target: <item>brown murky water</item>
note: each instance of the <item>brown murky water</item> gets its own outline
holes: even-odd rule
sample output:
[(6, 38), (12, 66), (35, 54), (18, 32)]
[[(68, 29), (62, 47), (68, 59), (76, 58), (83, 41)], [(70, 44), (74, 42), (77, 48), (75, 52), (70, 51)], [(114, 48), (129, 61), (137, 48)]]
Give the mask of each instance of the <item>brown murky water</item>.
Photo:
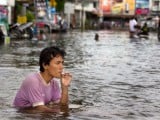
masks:
[[(157, 41), (156, 34), (151, 34), (149, 40), (140, 39), (134, 40), (129, 39), (126, 31), (88, 31), (83, 33), (75, 31), (60, 35), (52, 34), (50, 40), (36, 42), (28, 40), (14, 40), (9, 44), (1, 44), (0, 49), (0, 119), (5, 120), (28, 120), (32, 119), (39, 120), (87, 120), (160, 120), (160, 51), (160, 43)], [(13, 99), (23, 79), (28, 73), (37, 71), (39, 70), (38, 63), (39, 54), (40, 50), (47, 46), (51, 46), (52, 45), (57, 45), (63, 47), (67, 52), (65, 64), (65, 69), (73, 74), (73, 81), (70, 88), (70, 103), (75, 104), (82, 104), (81, 109), (71, 109), (65, 114), (31, 114), (17, 111), (16, 109), (12, 108)], [(99, 33), (99, 41), (95, 41), (94, 38), (95, 33)]]

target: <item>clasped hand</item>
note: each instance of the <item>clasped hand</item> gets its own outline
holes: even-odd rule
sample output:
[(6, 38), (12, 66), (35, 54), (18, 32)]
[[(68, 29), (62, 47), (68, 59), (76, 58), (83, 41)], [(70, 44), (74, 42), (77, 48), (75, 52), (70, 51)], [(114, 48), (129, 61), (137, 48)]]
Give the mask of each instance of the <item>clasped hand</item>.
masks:
[(72, 75), (69, 73), (63, 73), (61, 77), (61, 84), (66, 87), (68, 87), (69, 86), (72, 79)]

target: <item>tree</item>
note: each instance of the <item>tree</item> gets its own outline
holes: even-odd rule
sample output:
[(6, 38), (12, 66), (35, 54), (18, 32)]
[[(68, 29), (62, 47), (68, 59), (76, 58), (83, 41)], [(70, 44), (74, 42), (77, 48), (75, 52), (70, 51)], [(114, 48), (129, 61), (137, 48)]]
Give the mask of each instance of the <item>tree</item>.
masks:
[(56, 6), (56, 10), (59, 12), (62, 12), (64, 9), (65, 0), (55, 0), (57, 4)]

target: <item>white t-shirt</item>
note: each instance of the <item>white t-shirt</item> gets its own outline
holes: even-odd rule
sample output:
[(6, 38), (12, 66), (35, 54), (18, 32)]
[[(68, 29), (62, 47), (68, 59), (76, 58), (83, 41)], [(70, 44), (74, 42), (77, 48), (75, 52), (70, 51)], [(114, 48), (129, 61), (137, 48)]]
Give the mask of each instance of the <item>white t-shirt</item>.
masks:
[(133, 19), (129, 21), (129, 28), (131, 32), (135, 32), (136, 31), (135, 26), (136, 24), (137, 26), (137, 21), (134, 19)]

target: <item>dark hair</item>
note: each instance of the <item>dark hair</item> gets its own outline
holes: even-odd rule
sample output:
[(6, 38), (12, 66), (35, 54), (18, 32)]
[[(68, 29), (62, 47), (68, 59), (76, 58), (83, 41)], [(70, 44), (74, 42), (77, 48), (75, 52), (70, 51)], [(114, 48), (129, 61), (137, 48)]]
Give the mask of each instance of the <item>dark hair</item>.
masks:
[(55, 57), (58, 55), (62, 56), (64, 59), (64, 57), (66, 54), (67, 53), (63, 50), (55, 46), (53, 46), (45, 48), (41, 51), (39, 59), (40, 71), (43, 72), (44, 72), (43, 64), (44, 65), (49, 65), (50, 61)]
[(147, 26), (147, 22), (146, 23), (145, 21), (144, 26)]

